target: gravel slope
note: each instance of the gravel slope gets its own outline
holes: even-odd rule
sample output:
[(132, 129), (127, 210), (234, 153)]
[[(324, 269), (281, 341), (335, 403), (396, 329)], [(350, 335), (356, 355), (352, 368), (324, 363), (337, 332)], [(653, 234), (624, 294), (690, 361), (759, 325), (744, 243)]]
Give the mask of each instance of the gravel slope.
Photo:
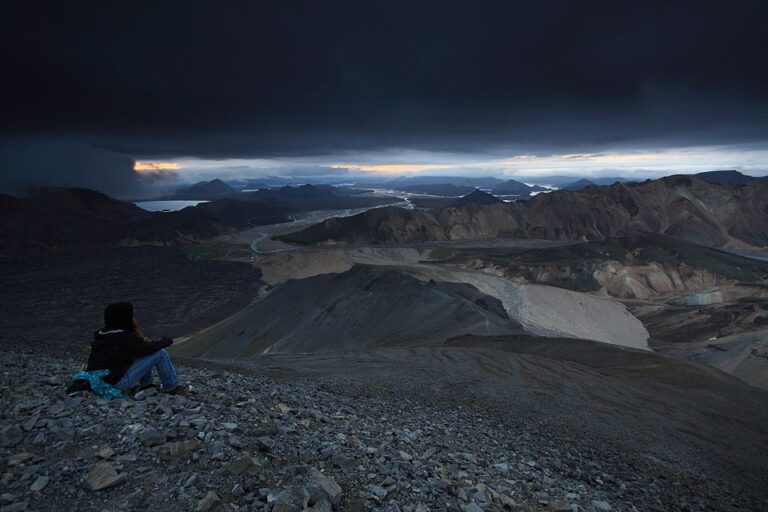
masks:
[[(538, 412), (488, 407), (489, 402), (467, 400), (468, 396), (424, 391), (415, 380), (396, 379), (403, 392), (391, 393), (372, 382), (367, 386), (354, 379), (283, 379), (278, 368), (268, 371), (225, 363), (197, 362), (195, 368), (181, 367), (181, 375), (197, 389), (190, 397), (171, 397), (146, 393), (125, 401), (100, 402), (89, 395), (68, 399), (61, 391), (75, 361), (4, 352), (2, 356), (0, 439), (4, 511), (104, 510), (293, 511), (310, 504), (314, 510), (460, 511), (497, 510), (761, 510), (768, 506), (765, 489), (756, 483), (766, 466), (749, 468), (745, 456), (742, 469), (751, 479), (734, 472), (728, 481), (715, 476), (693, 456), (681, 459), (676, 451), (667, 461), (575, 428), (545, 419), (554, 409), (543, 403)], [(730, 449), (745, 455), (739, 437), (755, 420), (747, 413), (740, 431), (737, 423)], [(753, 451), (765, 449), (765, 437), (754, 437)], [(29, 381), (29, 373), (46, 377)]]

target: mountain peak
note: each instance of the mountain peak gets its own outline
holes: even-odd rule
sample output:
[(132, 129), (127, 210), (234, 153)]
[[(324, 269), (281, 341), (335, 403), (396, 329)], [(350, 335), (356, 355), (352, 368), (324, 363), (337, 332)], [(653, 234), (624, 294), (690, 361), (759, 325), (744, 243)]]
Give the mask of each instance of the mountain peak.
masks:
[(577, 191), (592, 186), (596, 186), (596, 184), (588, 179), (584, 178), (585, 179), (580, 179), (570, 184), (563, 187), (564, 190)]
[(717, 171), (712, 171), (699, 173), (694, 176), (706, 182), (722, 185), (734, 185), (745, 184), (755, 179), (736, 170), (719, 170)]
[(477, 189), (472, 192), (462, 197), (459, 204), (494, 204), (504, 202), (494, 195), (484, 191)]

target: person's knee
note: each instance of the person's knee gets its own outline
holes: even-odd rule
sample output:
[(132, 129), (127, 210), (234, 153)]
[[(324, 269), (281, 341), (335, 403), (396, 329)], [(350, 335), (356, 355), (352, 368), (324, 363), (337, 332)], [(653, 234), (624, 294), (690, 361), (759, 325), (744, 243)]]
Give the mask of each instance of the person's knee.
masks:
[(160, 349), (157, 353), (161, 358), (170, 360), (170, 355), (167, 351), (166, 349)]

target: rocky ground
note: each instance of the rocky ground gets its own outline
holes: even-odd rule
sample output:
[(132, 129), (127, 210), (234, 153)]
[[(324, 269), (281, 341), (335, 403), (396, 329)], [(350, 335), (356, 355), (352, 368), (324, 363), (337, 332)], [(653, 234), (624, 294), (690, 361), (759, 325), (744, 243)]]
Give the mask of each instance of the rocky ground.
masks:
[(618, 510), (766, 510), (766, 492), (745, 492), (688, 467), (686, 472), (649, 457), (625, 454), (620, 447), (580, 436), (562, 437), (541, 424), (510, 411), (492, 411), (448, 401), (435, 394), (388, 395), (360, 387), (325, 385), (319, 380), (283, 380), (261, 372), (238, 373), (229, 368), (203, 362), (179, 368), (183, 379), (195, 386), (188, 397), (167, 396), (150, 389), (126, 400), (101, 401), (88, 394), (69, 398), (62, 389), (78, 362), (5, 350), (2, 354), (0, 456), (3, 512), (30, 510), (198, 510), (317, 510), (460, 511), (503, 510), (603, 511)]

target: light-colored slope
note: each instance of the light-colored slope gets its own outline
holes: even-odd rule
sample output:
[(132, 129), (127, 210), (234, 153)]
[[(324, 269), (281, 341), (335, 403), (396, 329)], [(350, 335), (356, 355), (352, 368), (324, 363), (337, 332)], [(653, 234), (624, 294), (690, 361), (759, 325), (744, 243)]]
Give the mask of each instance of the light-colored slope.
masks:
[(560, 336), (594, 340), (627, 347), (648, 349), (648, 332), (640, 321), (627, 311), (623, 305), (610, 299), (600, 299), (581, 293), (548, 286), (516, 284), (502, 277), (475, 271), (426, 265), (404, 269), (409, 273), (420, 278), (446, 282), (458, 282), (470, 284), (482, 292), (497, 298), (501, 301), (510, 317), (516, 320), (529, 332), (543, 336)]

